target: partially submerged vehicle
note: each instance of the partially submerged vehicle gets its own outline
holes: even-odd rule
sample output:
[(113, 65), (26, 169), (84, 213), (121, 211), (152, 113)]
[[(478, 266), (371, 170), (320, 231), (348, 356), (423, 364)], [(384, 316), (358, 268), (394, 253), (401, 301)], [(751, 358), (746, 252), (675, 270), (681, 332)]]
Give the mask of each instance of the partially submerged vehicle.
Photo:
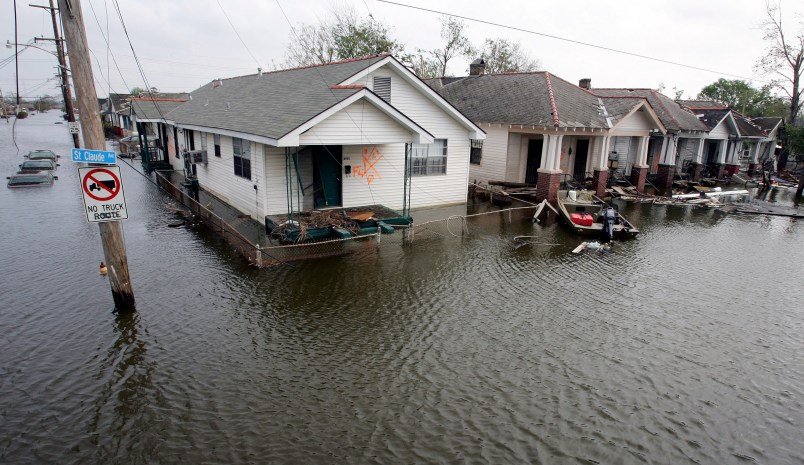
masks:
[(8, 180), (7, 187), (11, 188), (32, 187), (39, 187), (52, 186), (54, 181), (58, 179), (49, 172), (44, 171), (42, 172), (20, 173), (7, 177)]
[(29, 160), (50, 160), (54, 162), (60, 157), (50, 150), (35, 150), (28, 153), (25, 158)]
[(56, 169), (59, 165), (54, 161), (46, 159), (40, 160), (27, 160), (19, 165), (20, 170), (18, 171), (21, 173), (31, 172), (46, 171), (52, 171)]
[(566, 222), (577, 234), (591, 236), (598, 236), (604, 241), (609, 241), (615, 238), (632, 237), (640, 231), (629, 222), (614, 208), (605, 203), (591, 192), (585, 191), (575, 191), (559, 190), (557, 200), (559, 211)]

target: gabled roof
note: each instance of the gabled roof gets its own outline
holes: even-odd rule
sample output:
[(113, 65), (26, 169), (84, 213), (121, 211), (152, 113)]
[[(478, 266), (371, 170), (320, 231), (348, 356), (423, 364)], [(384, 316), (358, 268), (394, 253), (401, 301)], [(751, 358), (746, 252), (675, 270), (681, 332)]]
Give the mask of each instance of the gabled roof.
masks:
[(756, 117), (751, 119), (751, 121), (764, 130), (766, 134), (769, 134), (778, 127), (784, 123), (784, 119), (780, 117)]
[(649, 119), (652, 119), (659, 127), (662, 133), (666, 133), (666, 129), (646, 98), (635, 96), (631, 97), (601, 97), (600, 100), (603, 104), (612, 126), (612, 129), (616, 128), (618, 124), (633, 114), (640, 110), (645, 110)]
[(189, 94), (173, 94), (178, 95), (170, 98), (164, 97), (158, 97), (154, 98), (146, 97), (132, 97), (129, 101), (129, 110), (131, 115), (136, 116), (139, 121), (150, 120), (164, 120), (169, 119), (166, 115), (171, 111), (186, 102)]
[(547, 72), (532, 72), (528, 73), (507, 73), (444, 79), (430, 80), (429, 84), (442, 96), (470, 119), (475, 122), (496, 123), (547, 127), (569, 127), (601, 129), (609, 128), (598, 97), (574, 85)]
[(128, 94), (110, 93), (108, 99), (108, 103), (110, 104), (109, 111), (119, 111), (124, 107), (127, 100), (132, 97), (132, 94)]
[(609, 88), (603, 89), (594, 88), (591, 90), (594, 94), (604, 97), (617, 97), (636, 96), (646, 98), (668, 131), (676, 132), (679, 131), (697, 131), (708, 132), (709, 128), (705, 125), (691, 112), (683, 108), (675, 101), (656, 90), (652, 89)]
[(709, 100), (677, 100), (678, 104), (684, 107), (692, 110), (715, 109), (728, 109), (728, 106), (724, 105), (721, 103)]
[(734, 111), (732, 111), (736, 123), (741, 137), (760, 138), (765, 137), (762, 128), (752, 123), (750, 119), (739, 113)]
[(332, 107), (359, 92), (367, 90), (361, 86), (338, 86), (345, 79), (381, 60), (385, 59), (387, 54), (338, 62), (263, 73), (213, 81), (192, 92), (190, 100), (170, 112), (168, 118), (179, 124), (220, 129), (278, 140)]
[(718, 124), (732, 112), (728, 109), (693, 109), (695, 114), (710, 130), (715, 128)]

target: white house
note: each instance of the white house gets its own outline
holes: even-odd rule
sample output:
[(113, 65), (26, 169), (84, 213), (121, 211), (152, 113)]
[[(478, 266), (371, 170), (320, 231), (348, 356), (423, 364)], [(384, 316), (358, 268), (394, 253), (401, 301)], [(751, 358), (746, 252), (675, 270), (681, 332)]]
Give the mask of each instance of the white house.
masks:
[[(268, 215), (281, 215), (306, 210), (379, 204), (397, 210), (466, 202), (470, 148), (473, 140), (484, 140), (485, 133), (390, 55), (379, 55), (332, 63), (215, 80), (192, 92), (187, 102), (168, 113), (169, 126), (174, 127), (179, 153), (195, 150), (191, 171), (201, 187), (241, 211), (261, 221)], [(183, 160), (169, 157), (174, 169), (184, 169)]]
[(484, 74), (484, 62), (477, 59), (470, 67), (470, 75), (462, 78), (441, 78), (429, 80), (429, 84), (486, 132), (488, 138), (475, 151), (471, 160), (470, 179), (480, 182), (501, 181), (537, 185), (537, 198), (554, 200), (562, 180), (591, 178), (598, 194), (603, 195), (611, 168), (629, 177), (639, 190), (643, 190), (647, 168), (648, 139), (653, 132), (665, 133), (665, 129), (649, 102), (643, 97), (602, 97), (546, 72)]

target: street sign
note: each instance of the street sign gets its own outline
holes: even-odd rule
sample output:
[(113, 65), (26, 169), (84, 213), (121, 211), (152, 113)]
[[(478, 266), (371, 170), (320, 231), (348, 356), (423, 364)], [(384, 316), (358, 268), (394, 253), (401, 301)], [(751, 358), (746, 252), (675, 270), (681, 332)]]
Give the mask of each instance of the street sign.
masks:
[(112, 165), (116, 164), (116, 152), (112, 151), (91, 150), (85, 149), (72, 149), (72, 161), (82, 163), (91, 163), (108, 164)]
[(77, 122), (68, 122), (69, 130), (70, 134), (78, 134), (79, 132), (79, 123)]
[(119, 168), (118, 166), (100, 167), (84, 167), (78, 169), (84, 203), (88, 222), (102, 222), (115, 221), (128, 218)]

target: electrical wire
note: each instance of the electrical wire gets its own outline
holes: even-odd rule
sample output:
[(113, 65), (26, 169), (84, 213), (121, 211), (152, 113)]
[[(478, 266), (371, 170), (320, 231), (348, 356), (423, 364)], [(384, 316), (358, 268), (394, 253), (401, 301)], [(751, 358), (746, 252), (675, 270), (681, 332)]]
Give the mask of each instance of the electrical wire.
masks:
[(376, 0), (379, 2), (406, 8), (418, 10), (436, 14), (444, 15), (479, 23), (507, 29), (580, 45), (631, 56), (644, 59), (701, 71), (743, 79), (766, 83), (768, 82), (757, 79), (696, 66), (664, 59), (636, 53), (596, 44), (576, 40), (536, 31), (466, 16), (446, 12), (387, 0)]
[(248, 53), (255, 62), (257, 64), (258, 68), (262, 66), (260, 63), (248, 47), (238, 32), (219, 0), (216, 0), (216, 2), (223, 13), (225, 18), (240, 41)]

